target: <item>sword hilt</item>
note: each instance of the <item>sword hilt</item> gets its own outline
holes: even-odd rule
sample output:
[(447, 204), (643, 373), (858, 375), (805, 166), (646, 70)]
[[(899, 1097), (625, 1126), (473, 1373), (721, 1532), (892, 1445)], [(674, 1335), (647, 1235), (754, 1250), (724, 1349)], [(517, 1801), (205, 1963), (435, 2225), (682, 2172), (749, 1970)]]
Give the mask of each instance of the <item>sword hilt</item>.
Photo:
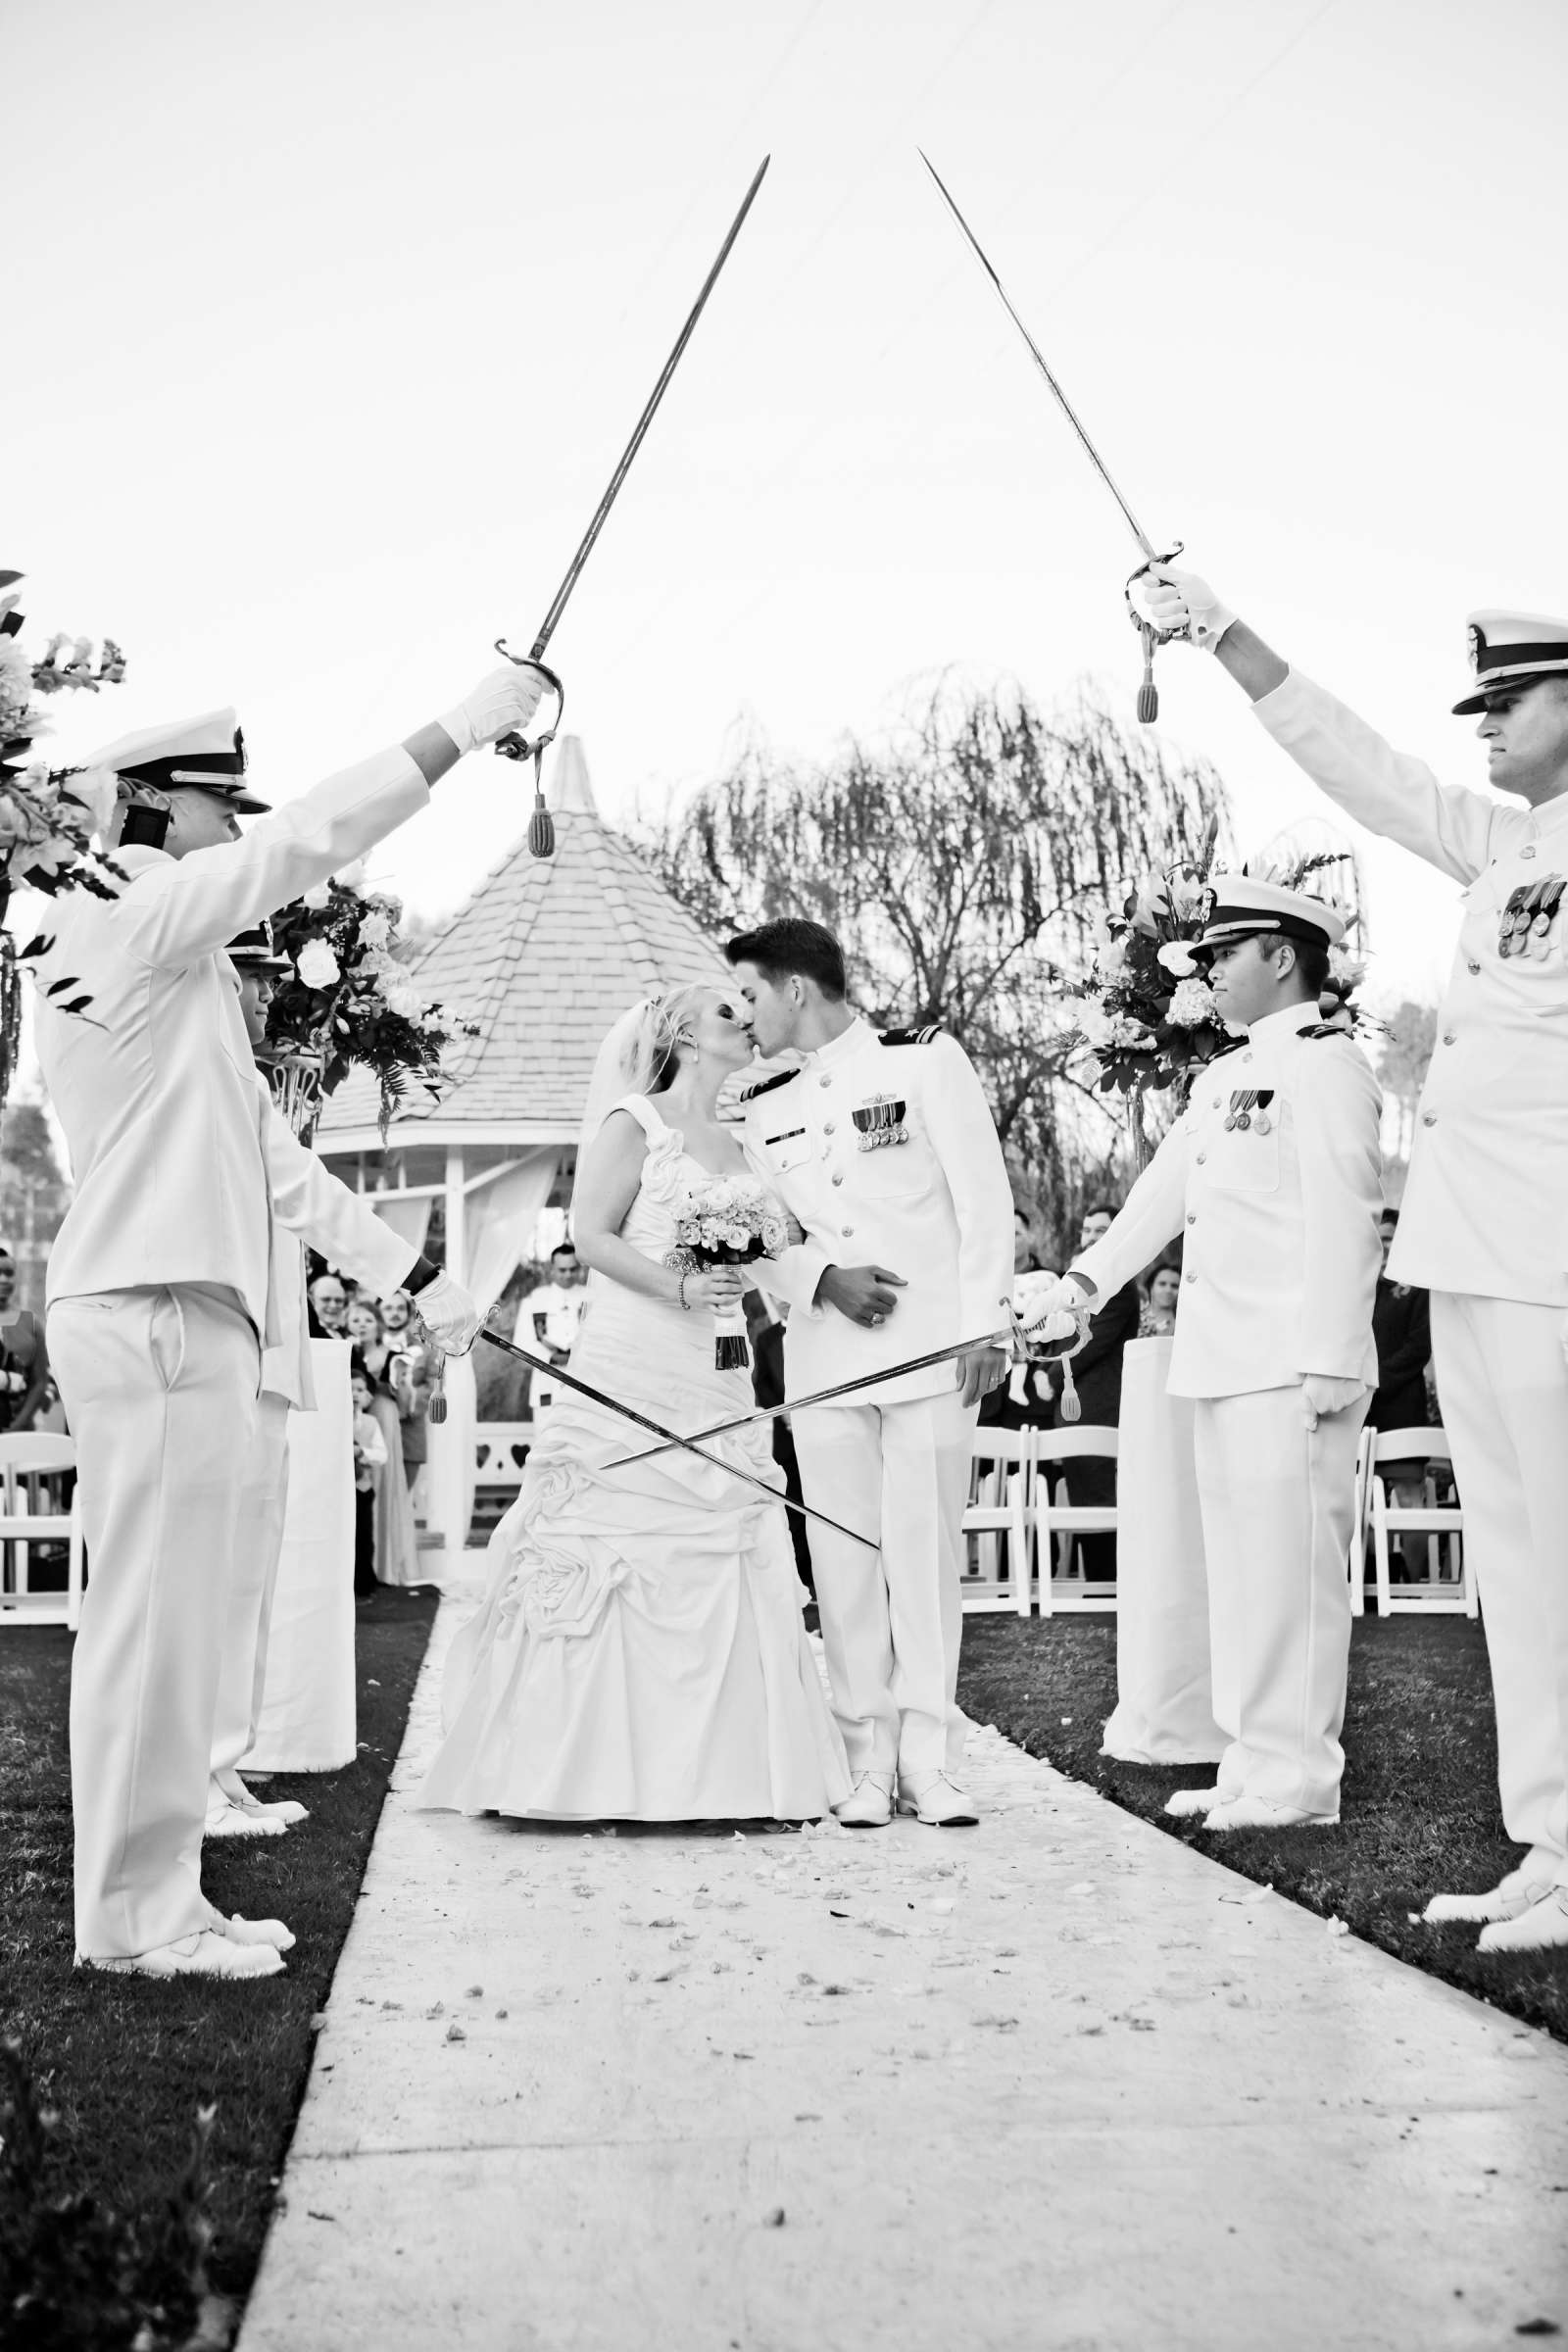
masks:
[(1124, 597), (1131, 622), (1140, 635), (1143, 651), (1144, 668), (1137, 698), (1137, 717), (1141, 724), (1152, 725), (1158, 717), (1158, 695), (1153, 676), (1153, 656), (1159, 646), (1190, 636), (1187, 626), (1171, 629), (1161, 629), (1149, 619), (1134, 603), (1132, 593), (1134, 584), (1157, 564), (1169, 564), (1184, 551), (1184, 543), (1176, 542), (1166, 554), (1151, 557), (1130, 575), (1124, 587)]
[(528, 845), (531, 856), (550, 858), (556, 850), (554, 821), (544, 800), (542, 785), (542, 763), (544, 752), (554, 742), (564, 716), (564, 695), (562, 680), (537, 655), (517, 656), (511, 653), (504, 639), (497, 639), (494, 649), (512, 663), (535, 669), (558, 699), (553, 722), (531, 740), (514, 731), (497, 739), (494, 748), (500, 756), (518, 760), (532, 758), (535, 766), (534, 805), (528, 827)]

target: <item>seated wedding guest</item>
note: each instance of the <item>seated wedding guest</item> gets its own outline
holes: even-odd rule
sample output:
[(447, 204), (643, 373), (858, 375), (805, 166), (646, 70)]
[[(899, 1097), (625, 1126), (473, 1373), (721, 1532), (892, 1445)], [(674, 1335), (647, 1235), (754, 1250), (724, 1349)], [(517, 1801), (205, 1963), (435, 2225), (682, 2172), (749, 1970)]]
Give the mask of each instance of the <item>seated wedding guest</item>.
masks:
[[(1142, 1301), (1136, 1282), (1130, 1281), (1114, 1292), (1095, 1313), (1086, 1344), (1071, 1360), (1081, 1410), (1079, 1426), (1117, 1426), (1119, 1422), (1123, 1352), (1127, 1344), (1139, 1335)], [(1116, 1498), (1116, 1464), (1110, 1457), (1092, 1456), (1061, 1465), (1069, 1502), (1075, 1506), (1111, 1506)], [(1116, 1574), (1116, 1540), (1113, 1533), (1081, 1534), (1075, 1543), (1085, 1580), (1113, 1581)], [(1116, 1212), (1107, 1204), (1092, 1203), (1083, 1213), (1079, 1250), (1089, 1250), (1108, 1232)]]
[(586, 1269), (581, 1266), (573, 1244), (564, 1241), (552, 1250), (549, 1280), (536, 1288), (522, 1300), (514, 1335), (514, 1344), (534, 1349), (544, 1348), (553, 1363), (565, 1364), (574, 1342), (585, 1300)]
[[(1367, 1416), (1367, 1427), (1379, 1430), (1418, 1428), (1429, 1424), (1426, 1373), (1431, 1356), (1430, 1293), (1425, 1289), (1388, 1280), (1388, 1258), (1398, 1226), (1398, 1212), (1390, 1206), (1383, 1211), (1379, 1228), (1383, 1259), (1373, 1310), (1373, 1333), (1378, 1358), (1378, 1383)], [(1424, 1499), (1425, 1471), (1419, 1459), (1384, 1463), (1380, 1471), (1393, 1488), (1395, 1508), (1417, 1509)], [(1391, 1546), (1391, 1575), (1403, 1582), (1409, 1573), (1401, 1541)]]
[(1174, 1333), (1180, 1291), (1180, 1267), (1176, 1264), (1157, 1264), (1148, 1279), (1146, 1300), (1140, 1318), (1138, 1336), (1142, 1338), (1170, 1336)]
[(36, 1417), (49, 1382), (49, 1367), (43, 1323), (27, 1309), (14, 1307), (17, 1280), (15, 1263), (8, 1250), (0, 1250), (0, 1433), (30, 1431), (38, 1426)]
[(342, 1278), (334, 1272), (324, 1270), (314, 1277), (308, 1287), (311, 1337), (341, 1339), (346, 1337), (346, 1318), (348, 1303), (348, 1291)]
[(370, 1594), (376, 1590), (375, 1555), (375, 1494), (387, 1461), (385, 1442), (372, 1410), (372, 1385), (363, 1366), (355, 1365), (351, 1370), (354, 1481), (356, 1492), (356, 1540), (354, 1589), (357, 1594)]
[(392, 1376), (392, 1360), (396, 1351), (383, 1330), (379, 1309), (372, 1299), (361, 1293), (350, 1298), (346, 1310), (346, 1334), (354, 1348), (354, 1363), (366, 1373), (370, 1393), (370, 1410), (383, 1440), (383, 1465), (374, 1483), (375, 1573), (379, 1583), (408, 1588), (421, 1582), (416, 1534), (404, 1467), (401, 1410)]
[[(1043, 1364), (1013, 1364), (1005, 1381), (982, 1397), (979, 1413), (979, 1426), (1014, 1429), (1030, 1426), (1045, 1428), (1052, 1425), (1054, 1406), (1054, 1393), (1049, 1368)], [(1029, 1217), (1023, 1208), (1014, 1206), (1014, 1275), (1038, 1270), (1040, 1263)]]

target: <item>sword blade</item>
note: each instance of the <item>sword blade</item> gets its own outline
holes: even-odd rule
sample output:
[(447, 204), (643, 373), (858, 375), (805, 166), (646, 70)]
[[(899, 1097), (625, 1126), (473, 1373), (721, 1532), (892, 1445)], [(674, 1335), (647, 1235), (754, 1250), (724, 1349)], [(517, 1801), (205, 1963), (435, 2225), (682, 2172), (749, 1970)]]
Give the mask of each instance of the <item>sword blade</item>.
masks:
[(771, 160), (764, 156), (648, 401), (531, 647), (530, 660), (541, 660), (634, 460), (756, 197)]
[[(1009, 1331), (998, 1331), (956, 1344), (796, 1398), (791, 1398), (693, 1433), (690, 1443), (698, 1443), (840, 1397), (912, 1372), (956, 1359), (961, 1355), (1011, 1338)], [(664, 1445), (618, 1458), (608, 1467), (617, 1467), (649, 1458), (669, 1448)]]
[[(477, 1335), (491, 1345), (612, 1413), (666, 1442), (653, 1451), (681, 1447), (804, 1517), (814, 1519), (873, 1550), (880, 1550), (880, 1544), (803, 1503), (797, 1504), (764, 1480), (708, 1451), (699, 1441), (683, 1437), (578, 1377), (485, 1329)], [(622, 1466), (614, 1462), (606, 1467)]]
[(997, 294), (1029, 350), (1038, 368), (1076, 434), (1089, 459), (1117, 505), (1147, 560), (1159, 562), (1153, 545), (1131, 511), (1062, 387), (1007, 295), (997, 272), (929, 157), (916, 149), (956, 222), (985, 270)]

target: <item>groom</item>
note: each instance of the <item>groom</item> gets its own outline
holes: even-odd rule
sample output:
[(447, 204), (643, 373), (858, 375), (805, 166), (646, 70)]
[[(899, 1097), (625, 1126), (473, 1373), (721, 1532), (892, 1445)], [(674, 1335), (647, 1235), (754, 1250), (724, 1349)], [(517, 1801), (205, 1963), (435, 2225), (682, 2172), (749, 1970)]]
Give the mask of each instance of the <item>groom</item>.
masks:
[[(799, 1052), (804, 1065), (763, 1082), (746, 1099), (743, 1142), (749, 1160), (805, 1229), (806, 1241), (770, 1263), (771, 1285), (792, 1305), (784, 1347), (788, 1392), (805, 1393), (999, 1330), (1012, 1280), (1012, 1198), (1000, 1145), (978, 1078), (962, 1049), (935, 1027), (879, 1034), (848, 1008), (843, 952), (833, 934), (812, 921), (787, 918), (731, 939), (726, 948), (762, 1055)], [(961, 1626), (961, 1525), (979, 1399), (1006, 1376), (1007, 1353), (991, 1345), (795, 1417), (792, 1424), (807, 1501), (881, 1544), (880, 1552), (813, 1524), (810, 1546), (833, 1701), (856, 1786), (838, 1817), (855, 1828), (887, 1825), (895, 1802), (932, 1826), (971, 1825), (978, 1816), (958, 1783), (965, 1725), (955, 1700)]]

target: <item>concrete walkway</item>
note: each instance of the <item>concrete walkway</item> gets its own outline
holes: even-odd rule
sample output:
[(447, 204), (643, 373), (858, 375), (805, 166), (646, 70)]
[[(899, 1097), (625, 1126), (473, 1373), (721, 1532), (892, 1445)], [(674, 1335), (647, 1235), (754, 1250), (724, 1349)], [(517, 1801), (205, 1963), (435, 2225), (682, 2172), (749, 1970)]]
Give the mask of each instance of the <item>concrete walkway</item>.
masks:
[(443, 1606), (356, 1922), (341, 1961), (240, 2352), (1438, 2352), (1568, 2331), (1568, 2051), (1239, 1879), (983, 1731), (973, 1738), (971, 1782), (987, 1812), (976, 1833), (579, 1833), (411, 1812), (408, 1799), (433, 1737), (440, 1655), (466, 1601)]

